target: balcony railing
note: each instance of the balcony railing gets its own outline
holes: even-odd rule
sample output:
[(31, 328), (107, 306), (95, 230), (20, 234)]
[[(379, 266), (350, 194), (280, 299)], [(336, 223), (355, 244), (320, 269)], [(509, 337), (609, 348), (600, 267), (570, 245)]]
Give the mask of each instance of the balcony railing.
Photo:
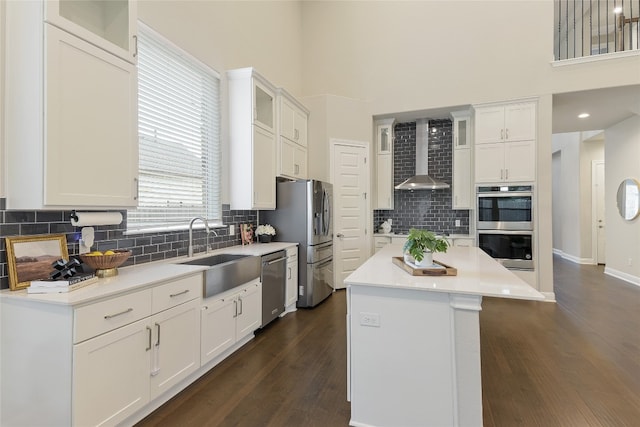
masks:
[(639, 49), (640, 31), (639, 19), (640, 13), (640, 0), (555, 0), (555, 25), (554, 48), (555, 60), (562, 60)]

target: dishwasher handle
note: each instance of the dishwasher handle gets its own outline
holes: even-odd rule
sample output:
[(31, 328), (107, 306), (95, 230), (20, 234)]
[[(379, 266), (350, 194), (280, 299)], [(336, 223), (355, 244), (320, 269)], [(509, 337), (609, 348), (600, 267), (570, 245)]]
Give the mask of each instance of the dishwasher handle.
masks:
[(283, 257), (272, 260), (263, 262), (263, 266), (267, 266), (270, 265), (283, 261), (284, 261), (288, 258), (285, 256)]

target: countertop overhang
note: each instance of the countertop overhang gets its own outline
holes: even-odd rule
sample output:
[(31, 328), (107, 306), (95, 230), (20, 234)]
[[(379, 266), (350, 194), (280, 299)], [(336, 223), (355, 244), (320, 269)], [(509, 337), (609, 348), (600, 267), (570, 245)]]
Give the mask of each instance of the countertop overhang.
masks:
[(426, 291), (505, 298), (533, 300), (545, 300), (544, 295), (539, 292), (477, 247), (450, 247), (447, 252), (434, 254), (434, 260), (440, 261), (457, 269), (457, 276), (413, 276), (394, 264), (391, 257), (402, 257), (402, 244), (391, 244), (384, 247), (346, 278), (344, 283), (348, 286), (367, 286)]

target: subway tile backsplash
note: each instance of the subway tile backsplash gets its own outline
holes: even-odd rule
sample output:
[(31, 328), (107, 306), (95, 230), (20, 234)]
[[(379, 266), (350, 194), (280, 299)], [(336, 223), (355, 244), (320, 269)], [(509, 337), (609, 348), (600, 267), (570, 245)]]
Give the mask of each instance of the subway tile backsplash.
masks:
[[(465, 210), (452, 210), (452, 192), (450, 188), (442, 190), (422, 190), (416, 191), (394, 190), (394, 210), (373, 210), (373, 217), (374, 232), (378, 231), (381, 223), (389, 218), (393, 219), (392, 231), (399, 234), (406, 234), (410, 228), (422, 228), (443, 234), (467, 234), (469, 230), (469, 212)], [(443, 119), (429, 120), (429, 129), (436, 128), (436, 133), (429, 132), (428, 167), (429, 175), (451, 184), (452, 180), (452, 155), (453, 145), (452, 124), (451, 120)], [(395, 139), (394, 148), (394, 185), (398, 184), (415, 174), (416, 132), (416, 122), (397, 123), (394, 128)], [(455, 220), (460, 220), (461, 226), (455, 227)]]
[[(104, 226), (95, 226), (95, 242), (91, 249), (104, 251), (110, 249), (127, 249), (132, 251), (132, 255), (124, 265), (134, 265), (186, 255), (188, 248), (188, 231), (163, 232), (126, 235), (126, 211), (121, 211), (124, 219), (120, 225)], [(24, 236), (42, 234), (66, 234), (69, 256), (78, 255), (79, 249), (78, 241), (80, 237), (81, 227), (72, 226), (69, 219), (71, 211), (8, 211), (0, 208), (0, 289), (9, 288), (5, 236)], [(212, 250), (242, 244), (238, 233), (240, 223), (248, 223), (256, 225), (257, 217), (256, 211), (246, 210), (230, 210), (229, 205), (223, 205), (223, 221), (227, 228), (216, 229), (218, 236), (210, 235), (209, 242)], [(206, 243), (206, 232), (202, 230), (194, 230), (194, 252), (204, 252)], [(231, 236), (227, 233), (231, 224), (235, 225), (236, 234)]]

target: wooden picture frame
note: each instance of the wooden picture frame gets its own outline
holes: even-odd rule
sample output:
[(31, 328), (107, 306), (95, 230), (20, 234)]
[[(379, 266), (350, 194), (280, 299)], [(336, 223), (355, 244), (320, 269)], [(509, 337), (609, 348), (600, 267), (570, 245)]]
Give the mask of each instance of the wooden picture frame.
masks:
[(62, 234), (53, 234), (49, 235), (19, 236), (5, 237), (7, 257), (7, 263), (9, 271), (9, 284), (12, 291), (26, 288), (30, 285), (30, 281), (44, 279), (48, 278), (53, 269), (52, 264), (55, 260), (63, 259), (68, 260), (69, 256), (67, 246), (66, 235)]

